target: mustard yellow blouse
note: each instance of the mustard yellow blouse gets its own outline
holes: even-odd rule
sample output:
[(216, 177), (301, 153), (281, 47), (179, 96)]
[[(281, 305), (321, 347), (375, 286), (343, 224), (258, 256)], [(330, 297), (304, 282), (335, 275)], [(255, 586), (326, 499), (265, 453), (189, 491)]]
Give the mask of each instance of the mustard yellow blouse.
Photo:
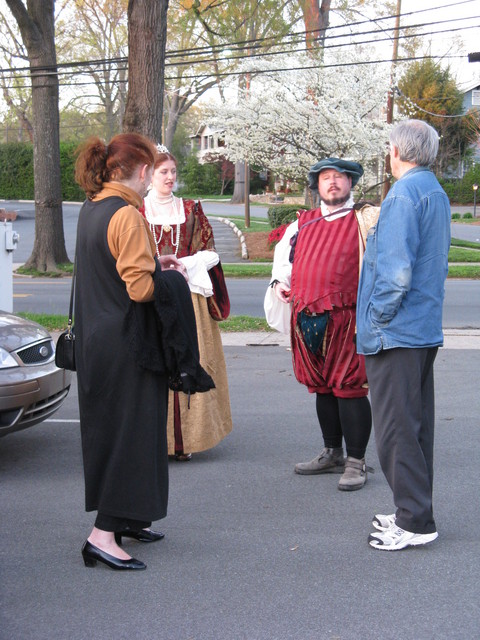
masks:
[(155, 253), (155, 243), (147, 223), (138, 210), (143, 201), (140, 195), (122, 183), (112, 181), (104, 184), (101, 192), (94, 197), (93, 201), (98, 201), (111, 196), (118, 196), (124, 199), (129, 204), (119, 209), (112, 217), (108, 227), (107, 238), (109, 248), (116, 261), (117, 272), (125, 283), (129, 297), (136, 302), (147, 302), (153, 299), (154, 286), (152, 276), (155, 269), (154, 257)]

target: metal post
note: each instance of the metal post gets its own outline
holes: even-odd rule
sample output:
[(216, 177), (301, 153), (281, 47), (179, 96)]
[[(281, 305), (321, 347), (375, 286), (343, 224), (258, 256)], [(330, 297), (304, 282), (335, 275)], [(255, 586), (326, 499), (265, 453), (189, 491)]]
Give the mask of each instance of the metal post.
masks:
[(245, 178), (244, 182), (245, 192), (245, 227), (248, 228), (250, 227), (250, 203), (249, 199), (250, 185), (250, 171), (248, 162), (245, 162)]
[(11, 313), (13, 310), (13, 252), (16, 248), (19, 238), (18, 234), (13, 230), (11, 222), (4, 221), (0, 223), (0, 272), (2, 276), (0, 280), (0, 309)]
[(474, 202), (474, 207), (473, 216), (475, 219), (476, 215), (476, 195), (478, 187), (478, 184), (474, 183), (476, 184), (473, 184)]

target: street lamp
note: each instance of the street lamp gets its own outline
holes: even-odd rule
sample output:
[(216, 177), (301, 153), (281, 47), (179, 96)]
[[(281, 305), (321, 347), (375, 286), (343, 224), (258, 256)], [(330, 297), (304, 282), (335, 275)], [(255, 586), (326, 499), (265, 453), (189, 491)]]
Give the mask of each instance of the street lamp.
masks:
[(473, 188), (474, 198), (474, 207), (473, 216), (475, 219), (476, 215), (476, 195), (478, 187), (478, 184), (474, 183), (472, 187)]

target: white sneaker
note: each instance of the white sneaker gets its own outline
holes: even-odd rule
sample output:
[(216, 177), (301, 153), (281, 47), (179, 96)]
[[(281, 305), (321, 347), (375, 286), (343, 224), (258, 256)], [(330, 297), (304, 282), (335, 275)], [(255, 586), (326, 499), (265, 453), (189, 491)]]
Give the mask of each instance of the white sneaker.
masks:
[(411, 546), (423, 545), (431, 542), (439, 536), (437, 532), (426, 534), (419, 534), (406, 531), (392, 524), (387, 530), (380, 532), (370, 534), (368, 540), (369, 544), (372, 548), (391, 551), (399, 550)]
[(372, 520), (372, 524), (377, 530), (381, 531), (385, 531), (395, 522), (396, 514), (385, 515), (381, 514), (376, 514)]

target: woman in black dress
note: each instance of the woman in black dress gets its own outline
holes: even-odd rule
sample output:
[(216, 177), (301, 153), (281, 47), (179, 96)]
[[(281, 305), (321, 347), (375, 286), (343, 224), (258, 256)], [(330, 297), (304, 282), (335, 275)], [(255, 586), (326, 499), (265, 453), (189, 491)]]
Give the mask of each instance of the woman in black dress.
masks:
[[(164, 534), (150, 530), (151, 522), (166, 516), (168, 496), (168, 476), (166, 430), (168, 383), (167, 373), (157, 366), (156, 372), (140, 366), (132, 347), (128, 319), (133, 301), (149, 314), (154, 312), (155, 245), (145, 220), (138, 211), (151, 180), (156, 151), (154, 143), (137, 134), (121, 134), (113, 138), (108, 145), (97, 138), (90, 139), (79, 152), (76, 165), (76, 179), (88, 197), (79, 214), (76, 251), (77, 269), (75, 313), (76, 353), (79, 404), (86, 491), (86, 511), (97, 511), (95, 524), (82, 549), (85, 566), (94, 566), (99, 561), (114, 569), (145, 569), (146, 565), (128, 554), (120, 547), (123, 536), (147, 542), (159, 541)], [(160, 258), (161, 271), (171, 268), (183, 272), (183, 267), (173, 255)], [(156, 320), (152, 317), (146, 324), (146, 339), (155, 340)], [(189, 292), (185, 280), (177, 275), (178, 279)]]

